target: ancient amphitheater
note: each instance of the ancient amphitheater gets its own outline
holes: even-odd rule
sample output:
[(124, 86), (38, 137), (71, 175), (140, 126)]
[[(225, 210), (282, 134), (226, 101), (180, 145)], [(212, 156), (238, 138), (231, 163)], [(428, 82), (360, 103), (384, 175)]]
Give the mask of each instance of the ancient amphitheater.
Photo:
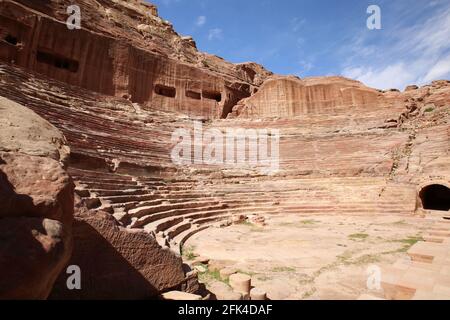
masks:
[[(135, 0), (78, 0), (83, 16), (81, 29), (69, 30), (66, 25), (68, 1), (1, 0), (0, 5), (0, 218), (0, 299), (346, 299), (450, 299), (450, 81), (437, 81), (422, 87), (410, 86), (404, 92), (375, 90), (353, 80), (340, 77), (300, 78), (277, 76), (255, 63), (233, 64), (197, 50), (194, 39), (177, 34), (170, 23), (159, 17), (155, 6)], [(279, 169), (266, 174), (257, 166), (209, 165), (202, 162), (176, 165), (170, 155), (176, 143), (171, 135), (181, 129), (191, 133), (197, 124), (219, 133), (231, 129), (278, 130)], [(67, 266), (77, 266), (82, 270), (81, 290), (67, 289)], [(372, 275), (381, 274), (380, 285), (368, 286)]]

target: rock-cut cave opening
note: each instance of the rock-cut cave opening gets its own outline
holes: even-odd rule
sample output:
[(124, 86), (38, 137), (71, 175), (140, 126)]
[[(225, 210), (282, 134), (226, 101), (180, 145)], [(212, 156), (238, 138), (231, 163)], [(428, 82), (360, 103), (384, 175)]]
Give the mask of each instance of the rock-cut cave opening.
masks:
[(199, 100), (201, 100), (201, 93), (193, 91), (186, 91), (186, 96), (192, 99)]
[(425, 187), (420, 191), (419, 196), (421, 200), (424, 209), (429, 210), (446, 211), (450, 211), (450, 189), (445, 186), (437, 184), (433, 184)]
[(155, 93), (161, 96), (163, 96), (171, 98), (175, 98), (176, 96), (176, 88), (163, 85), (160, 84), (156, 84), (154, 89)]
[(215, 100), (217, 102), (221, 102), (222, 98), (222, 96), (220, 92), (212, 91), (208, 91), (204, 90), (202, 93), (203, 98), (211, 100)]
[(11, 36), (13, 35), (8, 34), (4, 39), (6, 42), (12, 45), (16, 46), (18, 43), (18, 41), (17, 37)]
[(37, 53), (36, 57), (38, 62), (47, 64), (59, 69), (63, 69), (75, 73), (78, 71), (79, 65), (78, 61), (73, 60), (56, 54), (40, 50)]

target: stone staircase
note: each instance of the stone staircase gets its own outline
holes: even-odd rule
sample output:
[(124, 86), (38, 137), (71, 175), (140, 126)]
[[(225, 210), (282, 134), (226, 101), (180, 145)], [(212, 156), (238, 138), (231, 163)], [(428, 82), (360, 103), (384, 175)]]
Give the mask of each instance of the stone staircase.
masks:
[[(104, 96), (43, 77), (35, 77), (14, 66), (0, 66), (0, 82), (10, 84), (0, 86), (0, 95), (24, 104), (60, 129), (68, 140), (72, 153), (69, 171), (77, 185), (77, 193), (90, 209), (106, 211), (115, 217), (124, 227), (144, 230), (155, 235), (161, 244), (181, 253), (183, 243), (192, 235), (209, 227), (227, 225), (236, 217), (251, 215), (295, 214), (302, 215), (327, 215), (410, 214), (415, 210), (416, 189), (414, 185), (404, 182), (386, 181), (392, 166), (391, 152), (409, 138), (406, 133), (380, 130), (391, 111), (388, 106), (359, 115), (358, 120), (343, 114), (311, 114), (301, 118), (256, 121), (242, 120), (225, 120), (205, 124), (205, 128), (277, 128), (281, 130), (280, 147), (280, 173), (274, 176), (263, 176), (254, 171), (199, 165), (183, 168), (175, 167), (170, 158), (172, 146), (171, 135), (178, 128), (192, 128), (192, 120), (178, 113), (153, 110), (140, 111), (140, 106), (123, 99)], [(215, 178), (214, 173), (221, 173), (221, 178)]]
[(431, 227), (423, 237), (425, 241), (421, 241), (411, 247), (408, 253), (409, 258), (398, 260), (393, 266), (386, 266), (382, 268), (382, 287), (384, 291), (385, 298), (389, 300), (450, 300), (450, 219), (450, 214), (443, 214), (436, 211), (428, 211), (426, 219), (434, 222), (433, 227)]
[(89, 208), (109, 212), (124, 226), (131, 229), (142, 229), (156, 237), (161, 245), (170, 247), (178, 253), (182, 253), (182, 246), (187, 239), (196, 233), (212, 226), (228, 225), (233, 222), (233, 217), (252, 215), (256, 214), (261, 216), (283, 214), (316, 215), (340, 214), (344, 215), (377, 214), (408, 214), (413, 208), (405, 207), (402, 200), (409, 197), (412, 190), (406, 185), (397, 185), (384, 186), (381, 179), (364, 180), (355, 178), (318, 179), (296, 179), (290, 178), (276, 181), (235, 178), (225, 180), (221, 179), (204, 181), (165, 179), (161, 177), (135, 176), (71, 168), (69, 172), (76, 181), (78, 194)]
[(192, 190), (193, 183), (177, 182), (169, 184), (164, 178), (138, 177), (113, 173), (102, 173), (94, 171), (71, 168), (69, 170), (77, 185), (76, 192), (90, 209), (102, 210), (111, 213), (120, 223), (131, 229), (142, 229), (156, 236), (162, 245), (167, 246), (178, 236), (186, 231), (190, 233), (196, 228), (202, 229), (212, 224), (229, 219), (232, 213), (227, 211), (227, 205), (221, 202), (212, 194)]

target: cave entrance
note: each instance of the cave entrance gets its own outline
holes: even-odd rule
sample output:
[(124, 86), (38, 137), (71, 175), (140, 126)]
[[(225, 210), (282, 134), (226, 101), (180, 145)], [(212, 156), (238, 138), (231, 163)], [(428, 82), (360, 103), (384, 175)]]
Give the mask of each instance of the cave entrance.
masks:
[(450, 211), (450, 189), (443, 185), (438, 184), (434, 184), (425, 187), (420, 191), (419, 196), (421, 200), (423, 208), (427, 210), (446, 211)]
[(156, 94), (167, 97), (171, 98), (175, 98), (176, 96), (176, 88), (162, 85), (158, 84), (157, 86), (156, 84), (154, 90)]
[(59, 69), (62, 69), (75, 73), (78, 71), (79, 65), (78, 61), (73, 60), (56, 54), (40, 50), (37, 53), (36, 57), (38, 62), (47, 64)]
[(18, 39), (15, 37), (9, 34), (3, 39), (6, 41), (6, 42), (12, 45), (16, 46), (18, 43)]
[(202, 93), (203, 98), (211, 100), (215, 100), (217, 102), (221, 102), (222, 98), (222, 96), (220, 92), (214, 91), (210, 91), (204, 90)]
[(201, 93), (193, 91), (186, 91), (186, 96), (192, 99), (199, 100), (201, 100)]

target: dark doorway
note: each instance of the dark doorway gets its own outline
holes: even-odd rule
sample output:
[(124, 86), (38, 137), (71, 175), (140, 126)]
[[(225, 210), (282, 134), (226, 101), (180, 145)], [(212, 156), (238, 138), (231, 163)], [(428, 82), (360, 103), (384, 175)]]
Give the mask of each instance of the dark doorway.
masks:
[(422, 202), (423, 208), (428, 210), (449, 211), (450, 209), (450, 190), (448, 187), (441, 185), (435, 184), (426, 187), (421, 190), (419, 196)]
[(201, 100), (201, 94), (198, 92), (190, 91), (186, 91), (186, 96), (193, 99), (197, 100)]
[(176, 88), (162, 85), (157, 84), (154, 89), (155, 93), (159, 95), (171, 98), (175, 98), (176, 96)]
[(6, 41), (6, 42), (12, 45), (16, 46), (18, 43), (18, 39), (15, 37), (9, 34), (3, 39)]
[(56, 54), (44, 51), (39, 50), (37, 53), (37, 60), (38, 62), (47, 64), (59, 69), (64, 69), (69, 71), (75, 73), (78, 71), (79, 65), (78, 61), (73, 60)]
[(222, 97), (220, 92), (212, 91), (206, 91), (206, 90), (202, 92), (203, 98), (218, 101), (216, 102), (221, 102), (222, 98)]

